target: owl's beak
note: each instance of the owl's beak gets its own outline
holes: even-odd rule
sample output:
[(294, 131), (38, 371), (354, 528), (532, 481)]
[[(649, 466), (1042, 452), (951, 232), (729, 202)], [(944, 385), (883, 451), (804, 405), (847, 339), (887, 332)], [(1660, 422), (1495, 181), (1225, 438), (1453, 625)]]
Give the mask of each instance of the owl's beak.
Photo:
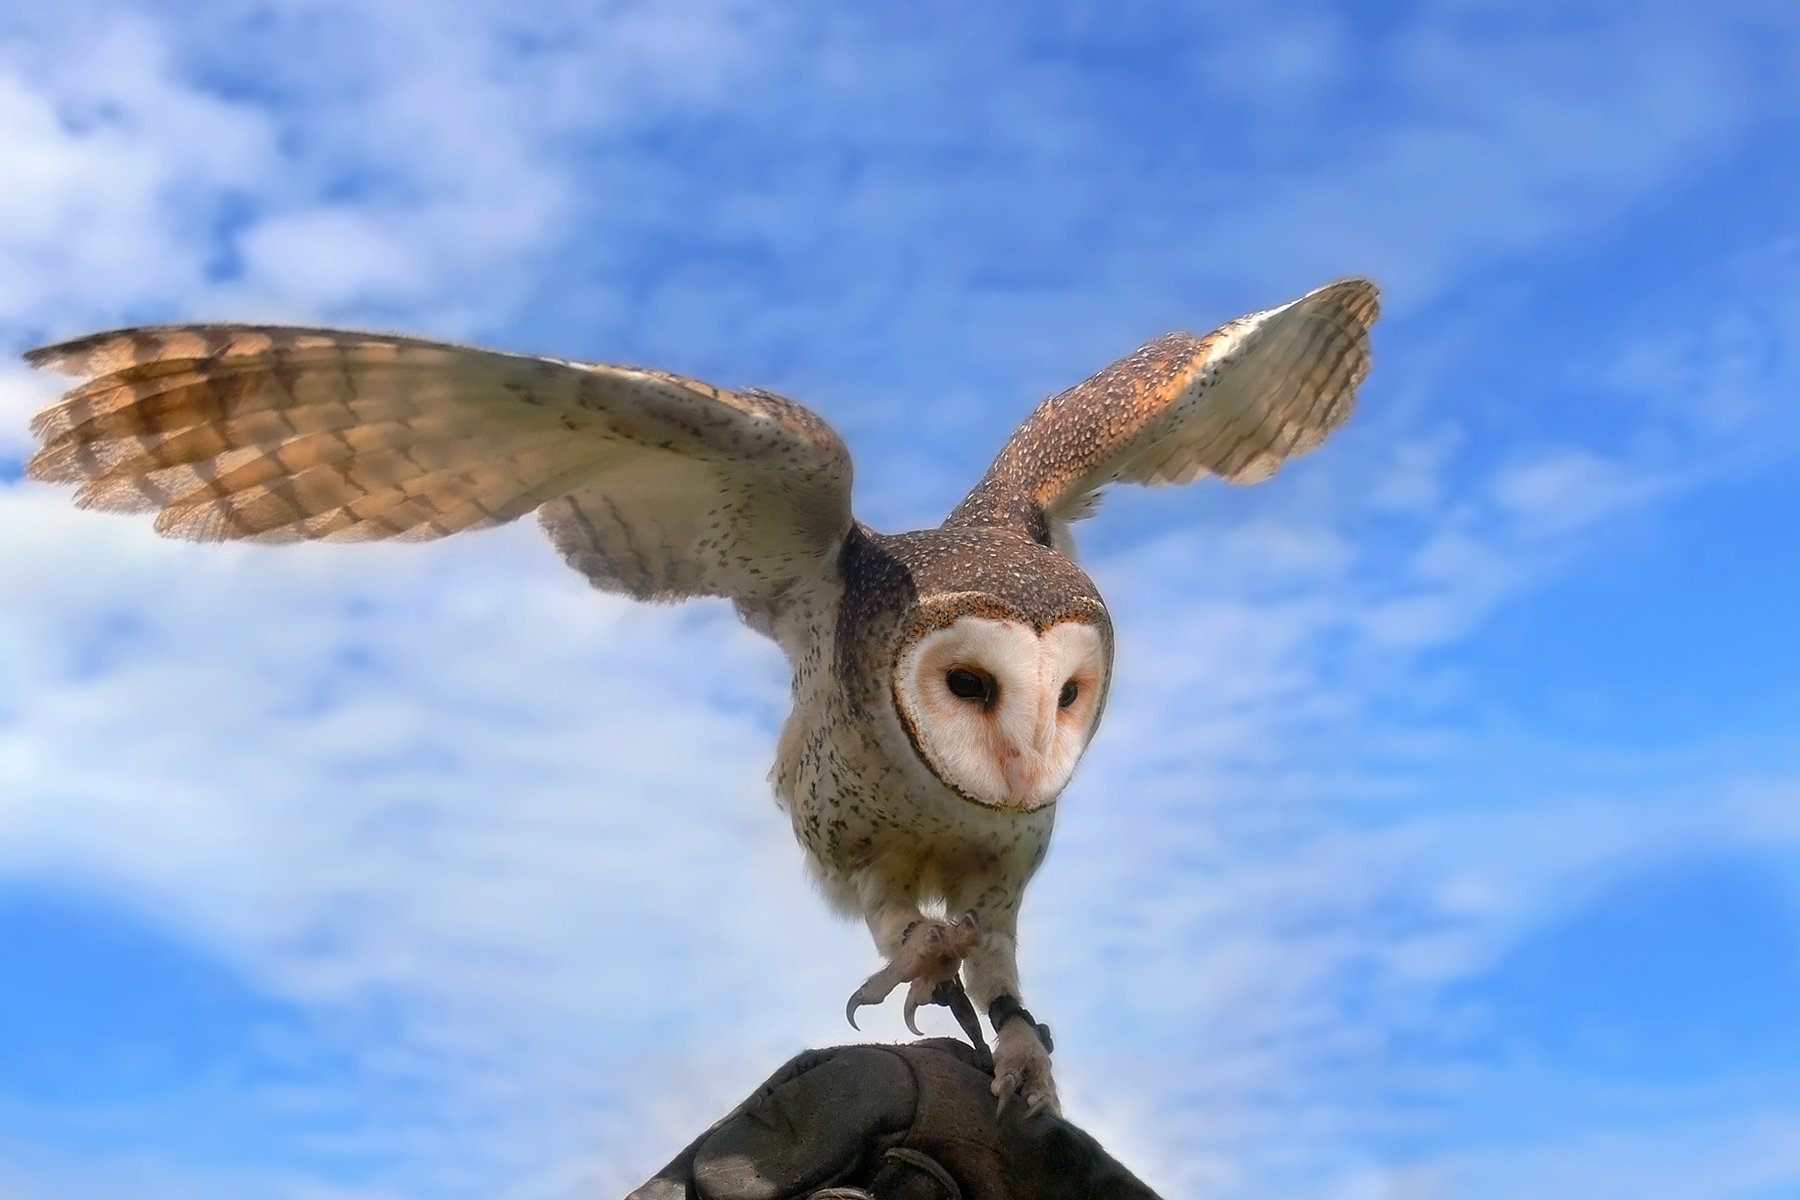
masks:
[(1014, 744), (1010, 738), (1002, 754), (1001, 768), (1009, 799), (1024, 806), (1036, 800), (1056, 730), (1056, 707), (1053, 698), (1044, 706), (1023, 744)]
[(1026, 751), (1015, 751), (1006, 756), (1002, 764), (1002, 772), (1009, 799), (1018, 805), (1032, 800), (1040, 770), (1040, 760)]

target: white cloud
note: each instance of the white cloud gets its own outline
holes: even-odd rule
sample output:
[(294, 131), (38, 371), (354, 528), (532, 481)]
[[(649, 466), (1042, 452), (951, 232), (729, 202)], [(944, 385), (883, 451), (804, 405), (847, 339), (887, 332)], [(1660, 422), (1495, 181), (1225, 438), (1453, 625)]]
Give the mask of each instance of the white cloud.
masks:
[[(551, 6), (496, 6), (486, 12), (336, 4), (281, 11), (237, 28), (239, 45), (213, 45), (202, 20), (175, 27), (141, 16), (97, 18), (90, 35), (55, 53), (15, 53), (0, 72), (0, 137), (10, 169), (0, 181), (1, 319), (57, 335), (146, 313), (245, 319), (338, 319), (390, 325), (401, 310), (413, 326), (452, 333), (501, 322), (527, 294), (542, 257), (572, 236), (573, 146), (675, 106), (715, 100), (735, 71), (757, 62), (752, 45), (766, 23), (735, 4), (700, 1), (680, 6), (622, 6), (605, 18)], [(195, 75), (244, 79), (230, 100)], [(627, 193), (634, 183), (628, 168), (603, 184)]]
[(91, 311), (95, 294), (120, 296), (119, 305), (168, 306), (204, 287), (208, 213), (223, 193), (250, 187), (273, 167), (273, 130), (266, 118), (171, 79), (160, 30), (142, 20), (123, 20), (44, 80), (22, 71), (0, 71), (0, 154), (8, 164), (0, 189), (0, 320), (42, 328), (64, 311)]
[[(1748, 129), (1760, 80), (1735, 29), (1706, 10), (1676, 5), (1634, 14), (1630, 20), (1571, 20), (1551, 25), (1511, 7), (1476, 3), (1433, 6), (1384, 35), (1350, 43), (1317, 18), (1300, 26), (1312, 32), (1303, 63), (1331, 55), (1340, 61), (1333, 73), (1312, 65), (1308, 78), (1341, 78), (1319, 102), (1343, 105), (1347, 121), (1313, 123), (1316, 142), (1282, 171), (1268, 171), (1255, 202), (1221, 204), (1194, 270), (1234, 281), (1265, 277), (1272, 263), (1304, 266), (1306, 278), (1334, 273), (1374, 273), (1385, 283), (1390, 313), (1411, 313), (1523, 249), (1590, 234), (1647, 193), (1734, 144)], [(1261, 25), (1253, 21), (1240, 30), (1227, 23), (1213, 58), (1255, 62)], [(1278, 89), (1265, 101), (1229, 92), (1221, 99), (1253, 124), (1290, 103), (1293, 93)], [(1396, 116), (1365, 122), (1351, 80), (1374, 80)]]
[[(1732, 442), (1778, 453), (1791, 449), (1796, 430), (1783, 386), (1789, 366), (1794, 328), (1800, 327), (1800, 238), (1783, 236), (1735, 257), (1713, 285), (1729, 293), (1726, 303), (1665, 312), (1652, 310), (1636, 337), (1606, 348), (1595, 362), (1583, 364), (1586, 376), (1623, 410), (1623, 423), (1648, 444), (1641, 451), (1660, 451), (1679, 466), (1689, 465), (1692, 446)], [(1655, 442), (1643, 435), (1645, 425), (1658, 436)]]
[(1583, 1131), (1542, 1146), (1491, 1147), (1438, 1167), (1439, 1185), (1422, 1194), (1430, 1200), (1440, 1197), (1496, 1198), (1543, 1193), (1543, 1180), (1556, 1180), (1557, 1195), (1572, 1197), (1653, 1195), (1662, 1200), (1719, 1200), (1782, 1194), (1800, 1174), (1800, 1113), (1780, 1109), (1711, 1115), (1674, 1127), (1661, 1122), (1633, 1122), (1597, 1131)]
[(1508, 465), (1498, 474), (1494, 484), (1496, 501), (1513, 515), (1536, 526), (1556, 531), (1585, 525), (1626, 504), (1655, 492), (1659, 481), (1642, 478), (1625, 467), (1584, 450), (1562, 449), (1540, 455), (1535, 460)]
[(319, 208), (273, 216), (248, 229), (238, 241), (247, 272), (254, 278), (279, 280), (284, 295), (303, 309), (349, 302), (400, 303), (418, 299), (431, 281), (428, 267), (419, 260), (417, 249), (397, 243), (397, 230), (364, 212), (339, 208)]
[[(140, 314), (363, 319), (447, 332), (501, 325), (569, 246), (684, 227), (748, 246), (784, 269), (687, 266), (630, 297), (632, 318), (687, 354), (793, 337), (822, 362), (861, 335), (941, 343), (939, 378), (1026, 346), (1006, 385), (1081, 353), (1095, 334), (1191, 303), (1199, 281), (1254, 276), (1259, 302), (1278, 277), (1379, 266), (1402, 317), (1505, 256), (1592, 229), (1736, 136), (1745, 100), (1729, 48), (1687, 16), (1562, 33), (1531, 55), (1429, 10), (1377, 62), (1421, 108), (1236, 193), (1108, 208), (1108, 177), (1087, 169), (1097, 117), (1009, 132), (1038, 104), (1062, 114), (1066, 81), (1046, 66), (990, 97), (943, 87), (924, 49), (905, 57), (838, 24), (797, 50), (744, 5), (620, 6), (598, 21), (551, 6), (432, 11), (398, 5), (308, 7), (341, 30), (321, 82), (271, 56), (252, 64), (299, 103), (224, 98), (197, 79), (231, 51), (143, 19), (115, 24), (83, 57), (0, 75), (0, 154), (19, 165), (0, 187), (0, 315), (19, 335), (72, 332)], [(863, 932), (830, 920), (799, 878), (798, 855), (762, 781), (785, 688), (778, 657), (717, 607), (645, 611), (589, 593), (524, 529), (434, 547), (265, 550), (161, 544), (135, 522), (72, 513), (59, 492), (0, 489), (0, 712), (0, 867), (78, 879), (156, 912), (272, 991), (327, 1008), (373, 990), (405, 997), (403, 1044), (459, 1102), (492, 1118), (451, 1147), (532, 1198), (625, 1190), (801, 1043), (842, 1039), (840, 999), (874, 962)], [(1417, 664), (1558, 568), (1568, 545), (1667, 497), (1655, 447), (1522, 442), (1475, 470), (1463, 429), (1396, 424), (1384, 458), (1283, 476), (1266, 508), (1096, 556), (1121, 625), (1121, 693), (1063, 814), (1059, 843), (1027, 910), (1026, 974), (1059, 1032), (1071, 1109), (1171, 1194), (1269, 1195), (1276, 1172), (1328, 1180), (1326, 1194), (1429, 1195), (1455, 1166), (1369, 1164), (1339, 1098), (1312, 1095), (1373, 1036), (1347, 1012), (1345, 979), (1371, 977), (1390, 1008), (1421, 1007), (1597, 874), (1704, 831), (1637, 797), (1544, 797), (1491, 821), (1425, 812), (1453, 800), (1363, 768), (1345, 744), (1434, 733), (1368, 726), (1369, 690), (1424, 691)], [(1618, 350), (1614, 385), (1668, 401), (1723, 358), (1692, 455), (1716, 463), (1767, 411), (1767, 328), (1725, 319), (1666, 360), (1654, 344)], [(627, 137), (663, 106), (692, 106), (762, 151), (763, 122), (805, 119), (782, 156), (727, 178), (691, 179)], [(1357, 50), (1334, 20), (1233, 32), (1214, 57), (1279, 65), (1270, 111), (1343, 88)], [(976, 285), (1002, 192), (1024, 257), (1106, 257), (1072, 276), (1107, 301)], [(842, 108), (758, 108), (756, 88), (816, 68)], [(908, 462), (871, 462), (873, 508), (921, 509)], [(51, 389), (6, 378), (0, 449), (22, 448), (22, 419)], [(910, 381), (898, 350), (833, 379), (842, 396)], [(870, 116), (919, 87), (932, 88), (881, 149)], [(966, 177), (922, 169), (961, 149), (994, 151)], [(1792, 837), (1771, 803), (1753, 807), (1760, 837)], [(869, 428), (920, 424), (918, 408), (899, 405)], [(841, 246), (812, 276), (786, 266)]]
[[(1061, 998), (1069, 1090), (1090, 1129), (1166, 1194), (1191, 1194), (1203, 1184), (1219, 1197), (1408, 1192), (1431, 1181), (1455, 1183), (1420, 1195), (1514, 1195), (1536, 1173), (1535, 1195), (1592, 1196), (1599, 1181), (1614, 1180), (1618, 1195), (1664, 1168), (1695, 1190), (1670, 1194), (1723, 1196), (1792, 1175), (1791, 1162), (1766, 1156), (1740, 1180), (1705, 1191), (1709, 1117), (1644, 1096), (1645, 1121), (1661, 1121), (1668, 1136), (1634, 1140), (1631, 1159), (1611, 1153), (1575, 1170), (1585, 1142), (1606, 1124), (1587, 1111), (1567, 1131), (1524, 1138), (1496, 1130), (1490, 1145), (1463, 1140), (1383, 1161), (1371, 1148), (1408, 1129), (1428, 1146), (1430, 1110), (1387, 1107), (1387, 1090), (1407, 1080), (1388, 1052), (1395, 1033), (1437, 1027), (1445, 988), (1481, 975), (1519, 941), (1635, 871), (1713, 849), (1746, 846), (1800, 850), (1790, 821), (1780, 835), (1687, 789), (1583, 797), (1560, 791), (1518, 798), (1509, 810), (1467, 810), (1428, 800), (1373, 828), (1349, 796), (1236, 793), (1202, 799), (1203, 775), (1186, 804), (1144, 806), (1142, 793), (1117, 800), (1098, 787), (1071, 798), (1060, 844), (1034, 897), (1039, 918), (1054, 929), (1084, 929), (1080, 942), (1047, 941), (1049, 991)], [(1453, 1110), (1469, 1081), (1447, 1060), (1420, 1083)], [(1566, 1083), (1547, 1077), (1533, 1111), (1556, 1113)], [(1495, 1183), (1490, 1167), (1507, 1159), (1528, 1164)], [(1708, 1102), (1730, 1113), (1743, 1098), (1720, 1093)]]
[[(784, 686), (775, 652), (720, 611), (642, 611), (591, 593), (525, 531), (439, 548), (284, 554), (160, 543), (129, 523), (74, 513), (46, 488), (5, 493), (7, 575), (0, 602), (0, 659), (8, 663), (12, 718), (0, 736), (0, 853), (9, 872), (78, 879), (150, 910), (226, 956), (262, 988), (330, 1008), (377, 990), (407, 998), (412, 1055), (443, 1056), (475, 1098), (524, 1084), (579, 1112), (592, 1092), (611, 1097), (632, 1071), (655, 1102), (654, 1070), (633, 1060), (667, 1061), (670, 1038), (722, 1063), (683, 1115), (726, 1106), (797, 1046), (839, 1036), (842, 998), (874, 964), (863, 934), (828, 917), (802, 881), (798, 853), (763, 781)], [(676, 1131), (647, 1142), (640, 1116), (627, 1121), (632, 1162), (679, 1145)], [(557, 1122), (524, 1123), (532, 1138), (579, 1132)]]

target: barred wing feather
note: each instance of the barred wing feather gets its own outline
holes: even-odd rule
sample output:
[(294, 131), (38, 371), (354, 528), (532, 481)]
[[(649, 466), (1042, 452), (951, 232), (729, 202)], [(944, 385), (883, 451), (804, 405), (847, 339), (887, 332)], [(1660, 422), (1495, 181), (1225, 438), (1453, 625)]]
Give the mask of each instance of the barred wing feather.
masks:
[(1351, 278), (1326, 285), (1287, 305), (1234, 320), (1201, 339), (1185, 333), (1164, 335), (1068, 391), (1046, 400), (1014, 433), (983, 480), (950, 517), (951, 525), (1014, 524), (1026, 526), (1067, 553), (1071, 548), (1067, 525), (1094, 512), (1103, 486), (1117, 481), (1154, 485), (1189, 482), (1210, 473), (1237, 484), (1265, 480), (1286, 460), (1314, 449), (1349, 416), (1357, 387), (1370, 371), (1368, 332), (1379, 313), (1377, 288), (1367, 279)]
[(850, 526), (848, 455), (835, 433), (814, 413), (768, 392), (733, 392), (664, 372), (508, 354), (405, 337), (306, 328), (216, 325), (141, 328), (94, 335), (29, 353), (32, 365), (89, 378), (36, 417), (31, 428), (43, 443), (27, 468), (38, 479), (79, 484), (78, 504), (107, 510), (155, 512), (159, 533), (196, 540), (425, 540), (508, 522), (536, 509), (556, 546), (597, 585), (648, 600), (723, 594), (753, 609), (826, 568)]

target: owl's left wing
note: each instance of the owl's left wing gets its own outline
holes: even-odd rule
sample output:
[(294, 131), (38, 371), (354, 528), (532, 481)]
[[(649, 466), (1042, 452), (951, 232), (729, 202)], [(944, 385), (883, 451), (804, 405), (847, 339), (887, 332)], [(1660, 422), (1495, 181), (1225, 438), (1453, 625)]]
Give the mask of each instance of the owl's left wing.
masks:
[(721, 594), (763, 619), (791, 588), (821, 579), (850, 527), (850, 459), (838, 436), (814, 413), (770, 393), (729, 391), (668, 373), (508, 354), (412, 338), (320, 329), (221, 325), (142, 328), (99, 334), (30, 352), (32, 365), (91, 378), (38, 415), (31, 427), (44, 443), (27, 468), (39, 480), (80, 483), (81, 506), (156, 513), (157, 532), (197, 540), (424, 540), (511, 521), (539, 507), (546, 531), (569, 562), (599, 586), (647, 600)]
[(1349, 278), (1326, 285), (1289, 304), (1234, 320), (1201, 339), (1185, 333), (1167, 334), (1041, 405), (1011, 437), (987, 474), (946, 522), (951, 525), (1012, 525), (1024, 527), (1065, 554), (1073, 550), (1067, 524), (1093, 513), (1103, 486), (1117, 481), (1151, 485), (1186, 483), (1210, 473), (1237, 484), (1265, 480), (1287, 459), (1314, 449), (1348, 417), (1370, 365), (1368, 333), (1379, 312), (1377, 287), (1367, 279)]

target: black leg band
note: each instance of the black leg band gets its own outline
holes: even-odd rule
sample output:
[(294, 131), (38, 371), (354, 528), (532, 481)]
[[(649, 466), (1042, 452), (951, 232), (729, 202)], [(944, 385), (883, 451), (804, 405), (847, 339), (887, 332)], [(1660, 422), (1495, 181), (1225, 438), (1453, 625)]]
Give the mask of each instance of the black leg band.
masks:
[(1037, 1022), (1017, 998), (1003, 993), (989, 1005), (988, 1016), (997, 1036), (1005, 1025), (1015, 1018), (1023, 1018), (1034, 1032), (1047, 1053), (1054, 1052), (1054, 1045), (1048, 1026)]

